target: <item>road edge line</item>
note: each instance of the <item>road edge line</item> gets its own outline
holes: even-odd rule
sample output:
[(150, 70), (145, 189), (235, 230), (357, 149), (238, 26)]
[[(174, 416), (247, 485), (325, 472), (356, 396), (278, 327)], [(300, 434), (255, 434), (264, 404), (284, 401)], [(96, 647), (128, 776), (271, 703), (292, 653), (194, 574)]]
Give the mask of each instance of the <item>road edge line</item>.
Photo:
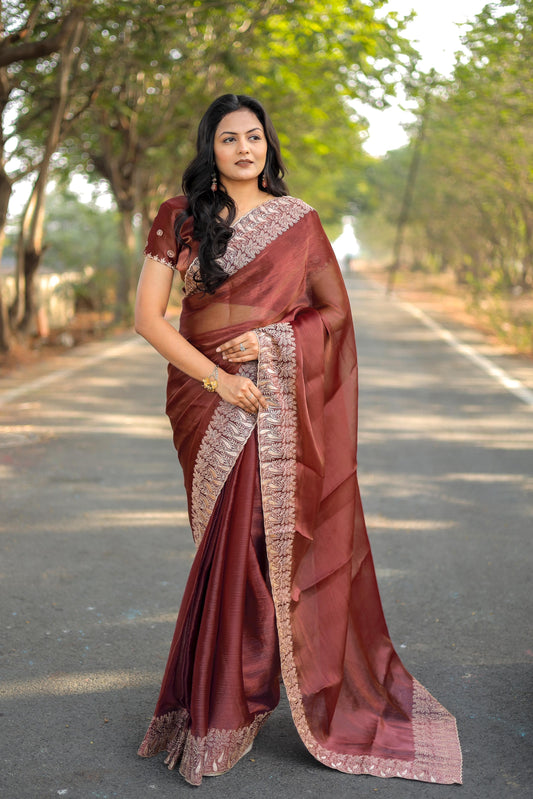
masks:
[(504, 370), (496, 365), (488, 358), (480, 354), (470, 345), (464, 343), (450, 331), (438, 323), (417, 306), (407, 301), (396, 299), (397, 304), (429, 328), (457, 352), (467, 358), (506, 389), (517, 397), (528, 406), (533, 407), (533, 391), (529, 390), (520, 380), (512, 377)]
[(39, 390), (59, 380), (70, 376), (87, 368), (99, 363), (119, 356), (129, 349), (132, 349), (145, 343), (141, 338), (132, 336), (128, 340), (104, 350), (97, 355), (91, 356), (76, 365), (63, 369), (57, 370), (41, 377), (12, 389), (6, 391), (0, 394), (0, 407), (8, 404), (16, 400), (20, 397), (30, 392)]

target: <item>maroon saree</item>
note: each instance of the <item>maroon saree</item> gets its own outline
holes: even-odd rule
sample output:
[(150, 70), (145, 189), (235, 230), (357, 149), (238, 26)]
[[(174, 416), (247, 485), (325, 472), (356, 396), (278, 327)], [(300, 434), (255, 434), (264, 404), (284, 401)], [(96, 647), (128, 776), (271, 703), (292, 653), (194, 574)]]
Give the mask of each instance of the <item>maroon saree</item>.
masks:
[[(201, 292), (193, 277), (198, 267), (194, 246), (177, 254), (172, 223), (185, 205), (184, 197), (163, 203), (149, 237), (145, 254), (183, 273), (186, 291), (180, 323), (180, 332), (216, 363), (252, 377), (270, 403), (257, 417), (225, 402), (170, 365), (166, 406), (185, 479), (191, 524), (197, 552), (185, 591), (157, 707), (138, 754), (146, 757), (167, 749), (170, 769), (180, 763), (180, 773), (192, 784), (230, 769), (250, 748), (256, 734), (278, 702), (280, 670), (298, 733), (310, 753), (324, 765), (346, 772), (446, 783), (461, 783), (461, 753), (454, 718), (406, 671), (393, 647), (383, 615), (357, 482), (357, 361), (351, 313), (341, 274), (316, 212), (300, 200), (286, 196), (269, 200), (234, 223), (235, 231), (222, 262), (230, 277), (212, 296)], [(253, 328), (260, 341), (259, 362), (238, 367), (223, 362), (215, 350), (218, 345)]]

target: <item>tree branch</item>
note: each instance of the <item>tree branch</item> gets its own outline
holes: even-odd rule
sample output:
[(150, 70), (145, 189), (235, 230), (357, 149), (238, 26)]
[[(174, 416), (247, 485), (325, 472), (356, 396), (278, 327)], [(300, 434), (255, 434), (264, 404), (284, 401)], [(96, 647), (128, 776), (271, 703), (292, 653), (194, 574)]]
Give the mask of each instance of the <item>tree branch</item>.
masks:
[(71, 34), (79, 19), (82, 13), (82, 6), (75, 6), (67, 15), (64, 19), (58, 31), (54, 34), (42, 40), (36, 41), (27, 41), (14, 45), (6, 38), (0, 44), (0, 68), (7, 66), (18, 61), (22, 61), (31, 60), (42, 57), (61, 50)]

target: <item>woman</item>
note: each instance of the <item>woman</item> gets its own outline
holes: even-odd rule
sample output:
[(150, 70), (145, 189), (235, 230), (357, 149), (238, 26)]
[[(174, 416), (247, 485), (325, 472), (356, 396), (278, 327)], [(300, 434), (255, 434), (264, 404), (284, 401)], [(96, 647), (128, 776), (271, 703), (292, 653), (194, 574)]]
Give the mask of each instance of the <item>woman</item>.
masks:
[[(169, 362), (167, 409), (183, 471), (197, 552), (186, 588), (155, 714), (138, 753), (145, 757), (167, 749), (169, 769), (180, 763), (180, 772), (190, 784), (199, 785), (203, 776), (223, 774), (251, 749), (254, 737), (278, 702), (280, 671), (297, 729), (308, 750), (323, 764), (342, 771), (447, 783), (461, 782), (461, 755), (454, 718), (404, 669), (391, 643), (383, 615), (358, 491), (356, 467), (357, 371), (355, 343), (348, 299), (335, 257), (314, 209), (287, 194), (277, 135), (261, 104), (247, 96), (223, 95), (210, 106), (199, 126), (196, 157), (185, 171), (182, 196), (163, 202), (148, 238), (136, 309), (136, 328)], [(178, 270), (186, 283), (179, 333), (164, 319), (174, 270)]]

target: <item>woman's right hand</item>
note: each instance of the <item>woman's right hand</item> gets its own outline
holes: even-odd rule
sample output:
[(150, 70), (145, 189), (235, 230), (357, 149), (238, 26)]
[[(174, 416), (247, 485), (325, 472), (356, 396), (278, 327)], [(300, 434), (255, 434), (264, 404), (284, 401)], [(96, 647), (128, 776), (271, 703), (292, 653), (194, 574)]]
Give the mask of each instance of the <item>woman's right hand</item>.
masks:
[(237, 374), (233, 375), (219, 369), (217, 392), (222, 399), (251, 413), (257, 413), (260, 408), (267, 409), (268, 403), (266, 399), (256, 385), (248, 378)]

